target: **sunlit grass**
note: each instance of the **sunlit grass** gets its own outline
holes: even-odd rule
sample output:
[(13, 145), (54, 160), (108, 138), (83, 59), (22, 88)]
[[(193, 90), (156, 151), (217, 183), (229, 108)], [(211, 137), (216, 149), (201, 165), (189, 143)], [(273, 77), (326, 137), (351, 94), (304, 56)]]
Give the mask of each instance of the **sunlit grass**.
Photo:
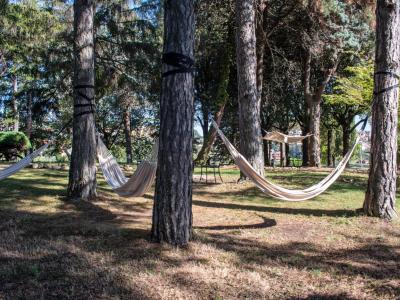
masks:
[[(395, 222), (390, 223), (364, 216), (357, 210), (362, 206), (367, 178), (365, 174), (347, 172), (326, 192), (317, 198), (299, 203), (285, 202), (273, 199), (260, 192), (251, 182), (236, 183), (240, 173), (235, 168), (222, 169), (223, 184), (201, 184), (195, 175), (193, 198), (193, 240), (188, 248), (182, 249), (151, 243), (148, 238), (152, 223), (153, 189), (141, 198), (121, 198), (115, 195), (98, 172), (98, 200), (71, 202), (66, 199), (68, 172), (56, 170), (26, 169), (0, 183), (0, 299), (230, 299), (396, 299), (400, 294), (399, 234), (400, 224)], [(269, 170), (265, 175), (273, 181), (288, 187), (303, 188), (321, 180), (328, 173), (297, 170)]]

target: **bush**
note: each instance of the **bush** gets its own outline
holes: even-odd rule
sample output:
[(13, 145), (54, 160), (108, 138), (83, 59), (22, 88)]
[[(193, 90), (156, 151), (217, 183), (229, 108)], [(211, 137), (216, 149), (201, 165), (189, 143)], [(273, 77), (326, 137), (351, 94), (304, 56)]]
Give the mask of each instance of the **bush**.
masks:
[(23, 132), (16, 132), (11, 131), (7, 132), (0, 132), (0, 155), (4, 157), (7, 161), (15, 159), (21, 155), (23, 151), (25, 151), (31, 147), (31, 143), (27, 137)]

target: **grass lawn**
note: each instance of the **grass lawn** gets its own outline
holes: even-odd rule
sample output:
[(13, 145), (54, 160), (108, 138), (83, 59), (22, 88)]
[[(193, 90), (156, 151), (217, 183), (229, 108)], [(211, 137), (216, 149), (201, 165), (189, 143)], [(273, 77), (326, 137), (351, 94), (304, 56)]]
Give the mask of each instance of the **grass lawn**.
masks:
[[(194, 223), (194, 240), (187, 249), (177, 249), (149, 242), (148, 237), (151, 225), (152, 191), (141, 198), (124, 199), (113, 194), (99, 176), (99, 197), (95, 202), (65, 202), (67, 171), (25, 169), (20, 173), (0, 182), (0, 299), (310, 299), (400, 299), (400, 222), (389, 223), (373, 218), (367, 218), (357, 211), (362, 205), (366, 181), (366, 174), (346, 173), (325, 193), (316, 199), (298, 203), (281, 202), (267, 197), (249, 183), (235, 184), (239, 172), (234, 169), (223, 170), (224, 184), (194, 183), (193, 207)], [(327, 173), (294, 171), (286, 173), (275, 171), (267, 174), (276, 182), (292, 187), (301, 187), (319, 181)]]

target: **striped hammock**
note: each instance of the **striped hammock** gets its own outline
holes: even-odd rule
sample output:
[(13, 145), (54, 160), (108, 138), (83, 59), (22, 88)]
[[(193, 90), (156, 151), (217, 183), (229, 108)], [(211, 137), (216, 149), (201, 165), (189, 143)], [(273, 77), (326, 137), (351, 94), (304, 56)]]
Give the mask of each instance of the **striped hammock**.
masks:
[(130, 178), (125, 177), (124, 173), (118, 164), (115, 158), (107, 148), (101, 139), (98, 136), (97, 150), (97, 154), (100, 167), (102, 169), (103, 175), (106, 181), (119, 196), (128, 197), (139, 197), (144, 195), (149, 189), (153, 183), (155, 178), (157, 166), (158, 142), (154, 144), (150, 158), (141, 162), (134, 173)]
[(48, 148), (49, 144), (50, 143), (47, 143), (35, 151), (25, 157), (14, 164), (4, 169), (0, 170), (0, 180), (2, 180), (18, 172), (29, 165), (36, 157), (41, 156), (44, 151)]
[(257, 172), (251, 165), (238, 151), (230, 142), (220, 129), (218, 128), (217, 124), (213, 121), (213, 125), (239, 168), (258, 188), (266, 194), (272, 197), (280, 200), (297, 202), (295, 201), (304, 201), (318, 196), (328, 189), (339, 177), (345, 169), (359, 141), (359, 137), (358, 136), (353, 146), (334, 170), (320, 182), (306, 189), (288, 189), (275, 184), (261, 176)]

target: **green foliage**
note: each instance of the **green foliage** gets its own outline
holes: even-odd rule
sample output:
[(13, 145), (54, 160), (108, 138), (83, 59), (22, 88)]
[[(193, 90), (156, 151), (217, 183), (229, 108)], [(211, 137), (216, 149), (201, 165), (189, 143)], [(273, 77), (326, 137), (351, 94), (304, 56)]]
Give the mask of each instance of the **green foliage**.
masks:
[(0, 147), (13, 147), (18, 149), (19, 150), (24, 150), (28, 149), (31, 145), (29, 140), (26, 135), (22, 132), (18, 132), (10, 131), (8, 132), (0, 132)]
[(0, 153), (6, 160), (10, 160), (15, 158), (21, 154), (24, 151), (31, 147), (30, 142), (26, 135), (22, 132), (16, 132), (10, 131), (8, 132), (0, 132)]
[(113, 154), (113, 156), (118, 160), (116, 161), (122, 162), (126, 162), (126, 155), (124, 147), (123, 147), (119, 145), (112, 145), (110, 149)]
[(344, 69), (344, 75), (337, 78), (334, 83), (332, 94), (325, 94), (323, 97), (327, 105), (335, 105), (358, 106), (367, 109), (369, 106), (372, 100), (374, 84), (373, 77), (373, 64), (370, 63), (364, 66), (349, 66)]
[(144, 136), (144, 137), (135, 138), (134, 140), (133, 147), (133, 158), (135, 161), (139, 161), (143, 160), (147, 158), (151, 155), (152, 148), (154, 143), (154, 139), (148, 136)]

